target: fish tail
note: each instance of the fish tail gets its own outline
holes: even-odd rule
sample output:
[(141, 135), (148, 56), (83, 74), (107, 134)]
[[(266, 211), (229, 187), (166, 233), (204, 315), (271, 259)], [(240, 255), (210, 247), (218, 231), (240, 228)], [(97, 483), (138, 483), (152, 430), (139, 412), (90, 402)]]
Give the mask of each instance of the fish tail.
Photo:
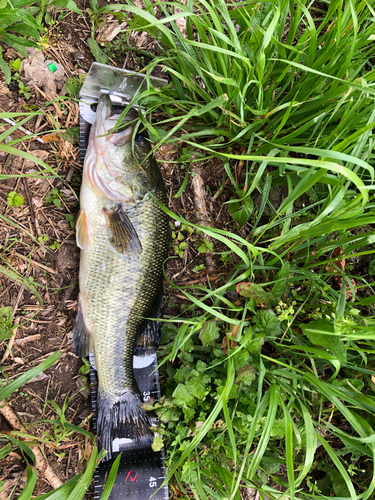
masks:
[(142, 402), (140, 394), (130, 391), (128, 391), (118, 396), (98, 397), (97, 406), (97, 432), (100, 449), (104, 449), (108, 452), (104, 460), (108, 460), (112, 458), (113, 453), (124, 451), (136, 450), (142, 448), (150, 448), (154, 439), (154, 435), (150, 428), (156, 424), (156, 420), (154, 416), (141, 408)]

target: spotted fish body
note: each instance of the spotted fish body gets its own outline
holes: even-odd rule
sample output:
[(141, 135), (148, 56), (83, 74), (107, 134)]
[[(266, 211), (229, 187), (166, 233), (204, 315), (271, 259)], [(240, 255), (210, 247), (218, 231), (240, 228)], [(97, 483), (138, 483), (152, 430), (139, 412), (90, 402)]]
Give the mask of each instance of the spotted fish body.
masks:
[(95, 121), (90, 134), (89, 145), (85, 160), (80, 199), (81, 209), (77, 225), (77, 244), (81, 248), (79, 310), (74, 331), (73, 340), (77, 355), (86, 356), (93, 348), (98, 376), (97, 433), (102, 447), (108, 451), (107, 458), (112, 457), (112, 440), (126, 438), (137, 446), (142, 445), (148, 446), (154, 438), (150, 428), (154, 422), (148, 413), (141, 409), (142, 401), (133, 373), (133, 356), (138, 338), (138, 350), (142, 350), (141, 342), (148, 318), (156, 316), (160, 308), (162, 293), (163, 265), (168, 253), (170, 232), (168, 218), (156, 201), (166, 204), (166, 195), (162, 178), (153, 156), (148, 156), (151, 147), (144, 136), (132, 137), (132, 127), (128, 126), (123, 132), (107, 134), (116, 122), (111, 116), (111, 104), (108, 96), (102, 96), (99, 102)]

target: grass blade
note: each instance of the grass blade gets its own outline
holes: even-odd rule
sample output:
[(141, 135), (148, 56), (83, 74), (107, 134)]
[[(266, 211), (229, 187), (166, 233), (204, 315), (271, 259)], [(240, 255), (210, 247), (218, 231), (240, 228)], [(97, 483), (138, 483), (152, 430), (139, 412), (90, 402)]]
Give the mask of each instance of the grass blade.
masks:
[(270, 401), (266, 420), (260, 441), (255, 452), (247, 471), (246, 476), (247, 480), (251, 480), (255, 473), (263, 456), (270, 438), (272, 427), (274, 423), (279, 403), (279, 398), (278, 389), (276, 385), (272, 385), (270, 389)]
[(33, 491), (35, 487), (37, 478), (37, 470), (35, 466), (33, 470), (29, 465), (27, 468), (27, 482), (19, 497), (19, 500), (31, 500)]
[(346, 470), (340, 461), (338, 457), (333, 449), (325, 439), (316, 431), (317, 440), (318, 439), (325, 449), (333, 462), (341, 474), (348, 488), (352, 500), (357, 500), (357, 495), (355, 491), (354, 486)]
[(114, 462), (112, 466), (106, 482), (106, 484), (102, 494), (100, 500), (108, 500), (109, 497), (116, 479), (117, 474), (120, 463), (121, 457), (121, 453), (120, 453)]
[(0, 389), (0, 401), (2, 401), (9, 397), (12, 393), (34, 378), (48, 368), (58, 360), (62, 355), (62, 351), (57, 351), (52, 354), (44, 361), (39, 365), (29, 370), (25, 373), (16, 378), (14, 381), (8, 383), (4, 388)]
[(95, 446), (91, 457), (86, 469), (84, 473), (78, 481), (76, 485), (67, 498), (67, 500), (81, 500), (84, 496), (91, 481), (96, 465), (97, 465), (98, 451), (96, 446)]
[(78, 474), (71, 479), (66, 482), (61, 486), (53, 491), (39, 496), (33, 500), (43, 500), (47, 499), (50, 500), (66, 500), (78, 482), (82, 474)]

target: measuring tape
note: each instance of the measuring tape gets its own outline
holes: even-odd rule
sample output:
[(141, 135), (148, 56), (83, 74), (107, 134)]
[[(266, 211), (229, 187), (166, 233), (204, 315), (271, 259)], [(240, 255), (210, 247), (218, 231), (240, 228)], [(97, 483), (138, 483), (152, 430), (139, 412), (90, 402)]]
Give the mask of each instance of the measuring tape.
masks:
[[(109, 500), (124, 498), (135, 500), (149, 500), (152, 495), (154, 500), (169, 500), (168, 484), (158, 491), (165, 480), (164, 450), (155, 453), (152, 449), (128, 450), (121, 450), (121, 444), (113, 442), (114, 457), (110, 460), (99, 464), (94, 473), (94, 500), (100, 500), (105, 484), (113, 463), (119, 452), (122, 454), (117, 476)], [(160, 399), (160, 388), (158, 381), (157, 358), (155, 354), (140, 358), (134, 355), (134, 375), (144, 401), (147, 402), (151, 397), (156, 400)], [(94, 413), (93, 425), (96, 429), (97, 374), (96, 376), (94, 355), (90, 353), (90, 381), (92, 388), (92, 406)]]

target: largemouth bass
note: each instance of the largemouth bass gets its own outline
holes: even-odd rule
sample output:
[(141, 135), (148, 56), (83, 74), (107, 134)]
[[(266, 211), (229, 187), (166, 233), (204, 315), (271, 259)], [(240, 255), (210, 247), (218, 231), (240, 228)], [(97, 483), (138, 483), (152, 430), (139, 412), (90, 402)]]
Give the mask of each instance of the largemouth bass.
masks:
[[(147, 157), (150, 151), (150, 144), (144, 135), (138, 135), (133, 139), (133, 128), (131, 124), (121, 132), (109, 133), (118, 119), (112, 115), (111, 100), (104, 94), (98, 103), (96, 117), (91, 129), (87, 153), (85, 158), (80, 199), (81, 210), (77, 223), (77, 244), (81, 250), (79, 277), (80, 287), (78, 312), (73, 337), (76, 354), (84, 357), (94, 350), (98, 378), (97, 431), (100, 446), (108, 451), (106, 459), (112, 458), (112, 440), (126, 438), (137, 446), (149, 446), (153, 440), (153, 434), (150, 429), (154, 418), (140, 408), (143, 402), (133, 375), (133, 356), (138, 339), (142, 338), (147, 324), (146, 318), (156, 317), (161, 304), (162, 294), (163, 264), (168, 255), (170, 232), (168, 218), (155, 200), (166, 204), (165, 188), (160, 172), (152, 155)], [(128, 121), (135, 117), (128, 115)]]

